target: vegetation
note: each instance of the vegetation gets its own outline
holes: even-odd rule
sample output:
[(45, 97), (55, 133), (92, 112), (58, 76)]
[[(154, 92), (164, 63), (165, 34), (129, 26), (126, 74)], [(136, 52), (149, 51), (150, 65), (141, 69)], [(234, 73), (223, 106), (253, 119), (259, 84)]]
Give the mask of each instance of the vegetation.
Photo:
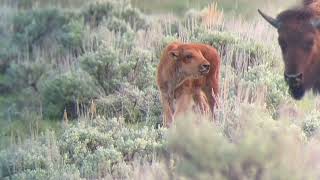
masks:
[[(230, 1), (222, 1), (204, 8), (187, 10), (194, 1), (177, 1), (178, 17), (174, 15), (147, 15), (134, 6), (139, 6), (149, 13), (147, 8), (142, 7), (143, 1), (132, 1), (133, 5), (126, 1), (107, 0), (91, 1), (86, 5), (82, 0), (54, 1), (23, 0), (4, 2), (0, 9), (0, 179), (318, 179), (320, 175), (318, 171), (320, 147), (319, 131), (320, 114), (318, 110), (319, 97), (310, 94), (301, 102), (292, 101), (282, 76), (283, 68), (279, 49), (276, 43), (275, 30), (262, 20), (253, 18), (245, 20), (250, 8), (260, 5), (260, 0), (248, 6), (245, 0), (238, 0), (239, 7), (230, 10)], [(209, 44), (217, 48), (222, 58), (221, 77), (221, 92), (214, 120), (204, 119), (196, 114), (187, 114), (170, 129), (161, 128), (162, 115), (158, 89), (155, 82), (156, 70), (162, 50), (168, 43), (177, 40), (188, 42), (200, 42)], [(279, 5), (271, 0), (267, 2), (272, 7)], [(233, 13), (239, 13), (244, 17), (235, 17)], [(223, 13), (221, 7), (225, 7)]]

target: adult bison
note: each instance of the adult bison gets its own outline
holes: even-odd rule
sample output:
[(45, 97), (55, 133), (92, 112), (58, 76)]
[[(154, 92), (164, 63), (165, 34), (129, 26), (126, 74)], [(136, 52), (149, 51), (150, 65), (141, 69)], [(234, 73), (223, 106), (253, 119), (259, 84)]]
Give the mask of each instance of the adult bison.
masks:
[(200, 109), (201, 112), (213, 114), (213, 111), (216, 104), (216, 97), (219, 93), (220, 58), (216, 49), (208, 45), (195, 43), (187, 43), (173, 42), (166, 47), (163, 53), (158, 67), (157, 76), (157, 84), (160, 91), (164, 115), (163, 120), (163, 124), (168, 127), (170, 126), (174, 118), (192, 109)]
[(305, 92), (312, 89), (315, 93), (320, 91), (320, 34), (319, 30), (320, 28), (320, 1), (305, 0), (302, 6), (297, 7), (283, 11), (275, 19), (258, 10), (261, 16), (274, 27), (278, 30), (278, 42), (281, 48), (285, 67), (284, 77), (286, 82), (289, 86), (289, 90), (291, 95), (294, 99), (299, 100), (303, 97)]

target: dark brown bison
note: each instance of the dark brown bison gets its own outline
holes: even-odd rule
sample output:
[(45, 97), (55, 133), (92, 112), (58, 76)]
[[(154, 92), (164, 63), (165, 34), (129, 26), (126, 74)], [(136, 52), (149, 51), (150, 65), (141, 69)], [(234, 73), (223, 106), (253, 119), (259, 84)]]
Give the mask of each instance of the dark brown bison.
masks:
[(161, 93), (161, 100), (164, 113), (163, 124), (168, 127), (170, 126), (174, 118), (191, 110), (199, 109), (203, 112), (212, 114), (216, 103), (216, 97), (219, 93), (219, 82), (220, 62), (220, 58), (216, 49), (208, 45), (202, 44), (173, 42), (167, 46), (163, 52), (158, 68), (157, 75), (157, 84)]
[(315, 92), (320, 92), (320, 34), (320, 1), (305, 0), (302, 6), (297, 7), (283, 11), (275, 19), (258, 10), (261, 16), (274, 27), (278, 30), (278, 42), (281, 48), (283, 58), (285, 66), (284, 78), (289, 87), (289, 92), (293, 98), (299, 100), (304, 96), (305, 92), (312, 89)]

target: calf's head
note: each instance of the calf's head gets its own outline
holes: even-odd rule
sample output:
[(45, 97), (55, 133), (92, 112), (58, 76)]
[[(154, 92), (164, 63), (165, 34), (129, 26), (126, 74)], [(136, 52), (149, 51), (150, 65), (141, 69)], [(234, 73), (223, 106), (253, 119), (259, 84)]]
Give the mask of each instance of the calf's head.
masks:
[(198, 78), (201, 76), (208, 74), (210, 70), (210, 64), (204, 57), (200, 50), (197, 49), (192, 47), (187, 44), (183, 44), (176, 47), (176, 48), (169, 51), (169, 56), (174, 62), (175, 60), (176, 69), (177, 73), (185, 78)]
[(299, 100), (304, 96), (306, 90), (313, 89), (318, 77), (317, 72), (320, 72), (320, 65), (319, 61), (320, 59), (319, 52), (320, 48), (319, 46), (320, 42), (319, 35), (320, 21), (313, 18), (314, 16), (310, 11), (302, 9), (295, 9), (293, 10), (288, 10), (281, 13), (275, 19), (265, 14), (259, 10), (260, 15), (274, 27), (278, 30), (278, 42), (280, 46), (285, 67), (284, 76), (285, 80), (289, 87), (289, 92), (293, 98)]

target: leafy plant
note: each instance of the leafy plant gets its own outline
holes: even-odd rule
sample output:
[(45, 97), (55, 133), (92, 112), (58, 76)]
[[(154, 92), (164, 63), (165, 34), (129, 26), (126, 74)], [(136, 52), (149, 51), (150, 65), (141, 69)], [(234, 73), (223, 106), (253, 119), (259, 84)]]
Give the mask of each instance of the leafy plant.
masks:
[(99, 97), (99, 94), (104, 92), (90, 75), (85, 72), (80, 70), (71, 71), (64, 73), (55, 75), (43, 81), (40, 86), (40, 92), (42, 97), (43, 103), (43, 113), (45, 117), (61, 119), (65, 108), (70, 117), (74, 118), (79, 116), (81, 112), (80, 109), (83, 105), (89, 104), (90, 100)]

